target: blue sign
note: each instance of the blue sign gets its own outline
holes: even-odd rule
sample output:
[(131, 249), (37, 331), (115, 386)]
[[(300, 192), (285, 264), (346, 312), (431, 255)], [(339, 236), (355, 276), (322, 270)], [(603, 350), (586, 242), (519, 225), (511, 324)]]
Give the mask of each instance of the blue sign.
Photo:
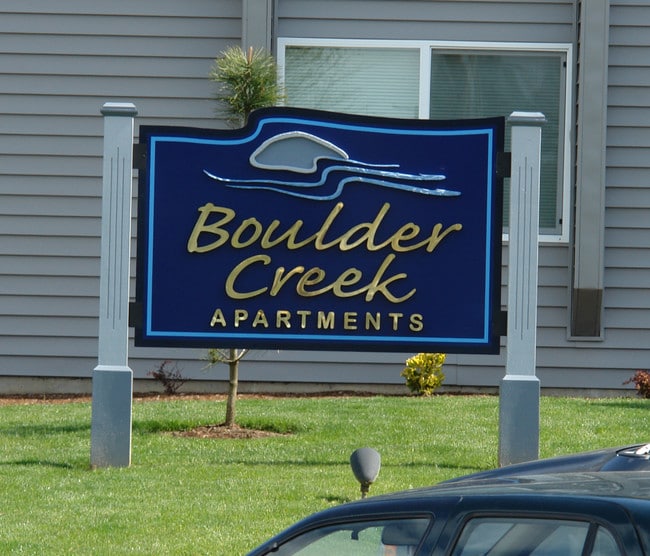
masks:
[(255, 112), (244, 129), (224, 130), (140, 126), (140, 140), (146, 156), (139, 177), (137, 301), (142, 313), (136, 328), (136, 345), (380, 351), (428, 351), (494, 353), (499, 350), (499, 336), (495, 326), (500, 310), (502, 180), (496, 174), (497, 153), (503, 150), (504, 118), (447, 122), (372, 118), (287, 108), (271, 108)]

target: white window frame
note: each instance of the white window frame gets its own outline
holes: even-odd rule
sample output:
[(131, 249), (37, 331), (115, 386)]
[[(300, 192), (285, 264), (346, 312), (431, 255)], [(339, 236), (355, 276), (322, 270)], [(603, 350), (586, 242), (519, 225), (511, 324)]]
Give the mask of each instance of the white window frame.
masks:
[[(418, 49), (420, 56), (419, 109), (419, 119), (429, 119), (431, 64), (431, 55), (434, 50), (459, 50), (486, 51), (558, 53), (564, 55), (566, 60), (566, 78), (564, 84), (564, 97), (563, 148), (562, 157), (563, 163), (560, 193), (563, 197), (560, 209), (561, 225), (558, 234), (539, 234), (538, 242), (552, 244), (567, 243), (569, 239), (569, 231), (571, 196), (573, 86), (573, 46), (568, 43), (531, 43), (468, 41), (439, 41), (313, 38), (283, 37), (277, 39), (277, 59), (280, 83), (284, 82), (285, 55), (287, 47), (297, 46), (365, 48)], [(504, 233), (504, 242), (509, 238)]]

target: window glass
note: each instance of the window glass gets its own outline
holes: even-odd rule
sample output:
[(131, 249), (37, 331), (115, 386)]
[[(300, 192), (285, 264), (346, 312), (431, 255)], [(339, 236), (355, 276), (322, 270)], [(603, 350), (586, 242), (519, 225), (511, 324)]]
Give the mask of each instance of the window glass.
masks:
[(616, 541), (611, 533), (602, 527), (601, 526), (598, 530), (593, 548), (591, 552), (592, 556), (607, 556), (620, 554), (620, 551), (616, 542)]
[(505, 518), (476, 518), (467, 523), (453, 551), (453, 556), (475, 556), (487, 554), (494, 556), (508, 556), (514, 554), (530, 556), (553, 556), (559, 554), (566, 556), (580, 556), (584, 554), (585, 545), (589, 546), (590, 533), (596, 532), (592, 551), (586, 553), (599, 556), (620, 554), (617, 544), (610, 532), (600, 526), (596, 531), (596, 526), (588, 522), (559, 519)]
[(304, 556), (329, 556), (333, 555), (370, 556), (413, 556), (428, 527), (430, 519), (424, 518), (413, 518), (350, 523), (345, 523), (319, 528), (299, 536), (280, 546), (274, 553), (279, 556), (299, 555)]
[[(548, 121), (542, 128), (541, 181), (540, 200), (540, 233), (566, 239), (567, 223), (562, 221), (568, 197), (568, 131), (565, 124), (570, 105), (567, 62), (570, 44), (551, 48), (544, 45), (513, 45), (507, 48), (488, 43), (473, 46), (415, 41), (365, 41), (325, 39), (291, 39), (279, 39), (287, 105), (355, 114), (402, 118), (454, 119), (507, 116), (516, 111), (542, 112)], [(509, 206), (509, 178), (504, 183), (504, 208)], [(511, 132), (506, 130), (506, 151), (510, 151)], [(508, 225), (509, 211), (504, 209), (504, 225)]]
[(284, 85), (287, 99), (286, 103), (290, 106), (376, 116), (407, 118), (417, 118), (419, 102), (419, 49), (323, 47), (288, 46), (285, 52)]
[[(507, 116), (516, 111), (529, 111), (542, 112), (548, 121), (542, 128), (542, 144), (540, 194), (540, 229), (558, 232), (560, 210), (558, 193), (563, 174), (560, 146), (560, 136), (564, 115), (561, 96), (563, 76), (563, 58), (560, 54), (535, 53), (444, 51), (433, 50), (431, 61), (430, 118), (435, 119), (453, 119)], [(504, 206), (509, 207), (509, 180), (505, 182)], [(511, 132), (507, 128), (505, 150), (510, 151)], [(508, 211), (504, 210), (504, 225), (508, 222)]]

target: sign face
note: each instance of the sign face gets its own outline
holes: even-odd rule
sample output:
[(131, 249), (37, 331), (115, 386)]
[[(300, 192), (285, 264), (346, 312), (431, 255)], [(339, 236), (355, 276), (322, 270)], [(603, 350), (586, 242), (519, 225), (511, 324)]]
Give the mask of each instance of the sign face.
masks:
[(272, 108), (254, 112), (246, 128), (235, 130), (212, 130), (170, 127), (139, 127), (146, 158), (139, 175), (139, 204), (137, 302), (142, 311), (136, 329), (136, 345), (380, 351), (429, 351), (495, 353), (500, 348), (495, 323), (500, 307), (501, 242), (501, 181), (496, 172), (497, 152), (503, 151), (504, 119), (445, 122), (372, 118), (287, 108)]

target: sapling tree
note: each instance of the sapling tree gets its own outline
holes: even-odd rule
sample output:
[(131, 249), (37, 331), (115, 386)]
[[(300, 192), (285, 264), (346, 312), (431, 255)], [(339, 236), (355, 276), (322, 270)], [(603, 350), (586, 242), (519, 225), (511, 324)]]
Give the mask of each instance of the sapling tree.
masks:
[(227, 364), (229, 368), (229, 384), (226, 407), (226, 415), (224, 423), (226, 427), (233, 427), (236, 423), (236, 402), (238, 394), (238, 385), (239, 363), (249, 350), (245, 349), (226, 348), (226, 349), (213, 348), (208, 350), (206, 358), (210, 367), (219, 363)]
[[(224, 116), (231, 125), (236, 127), (245, 125), (251, 112), (259, 108), (273, 106), (279, 103), (283, 97), (277, 77), (277, 65), (273, 56), (264, 50), (250, 47), (245, 52), (240, 46), (234, 46), (225, 50), (216, 59), (209, 73), (209, 79), (217, 84), (218, 88), (214, 98), (220, 103), (216, 114)], [(209, 350), (206, 358), (210, 366), (220, 363), (229, 364), (229, 384), (225, 425), (230, 428), (236, 424), (236, 404), (238, 389), (239, 361), (248, 353), (247, 349), (224, 348), (224, 349), (213, 348)]]

